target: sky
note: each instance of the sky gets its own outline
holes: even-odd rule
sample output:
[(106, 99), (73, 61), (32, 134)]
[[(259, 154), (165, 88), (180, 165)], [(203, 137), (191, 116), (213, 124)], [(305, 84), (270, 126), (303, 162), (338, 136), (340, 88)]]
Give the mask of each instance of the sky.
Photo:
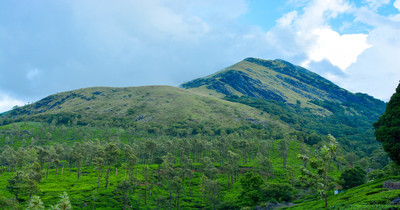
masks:
[(118, 87), (152, 85), (167, 85), (178, 86), (185, 82), (214, 73), (249, 57), (255, 57), (265, 59), (282, 59), (304, 67), (321, 75), (349, 91), (366, 93), (384, 101), (389, 100), (400, 80), (400, 0), (196, 0), (3, 0), (0, 3), (0, 113), (8, 110), (16, 105), (21, 106), (55, 93), (93, 86), (107, 86)]

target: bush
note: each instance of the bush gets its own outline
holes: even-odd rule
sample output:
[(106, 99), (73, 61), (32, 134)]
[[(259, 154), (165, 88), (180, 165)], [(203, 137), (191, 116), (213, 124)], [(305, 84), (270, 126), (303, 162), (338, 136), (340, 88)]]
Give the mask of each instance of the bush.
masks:
[(384, 171), (380, 170), (376, 170), (369, 172), (367, 175), (367, 180), (370, 181), (377, 180), (382, 178), (386, 176), (384, 175), (386, 175)]
[(365, 170), (364, 170), (357, 166), (358, 167), (350, 168), (346, 169), (342, 174), (340, 178), (343, 189), (349, 189), (360, 185), (365, 183), (366, 174)]
[(261, 192), (263, 199), (261, 200), (266, 201), (271, 201), (288, 202), (293, 200), (296, 194), (296, 190), (290, 185), (286, 183), (268, 183), (264, 185), (263, 185), (261, 189)]

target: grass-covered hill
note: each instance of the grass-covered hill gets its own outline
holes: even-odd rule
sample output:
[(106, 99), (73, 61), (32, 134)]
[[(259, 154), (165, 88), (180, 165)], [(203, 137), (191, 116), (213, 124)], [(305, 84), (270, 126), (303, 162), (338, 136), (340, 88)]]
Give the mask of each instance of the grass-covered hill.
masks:
[(368, 95), (359, 93), (354, 94), (338, 86), (326, 79), (306, 69), (282, 60), (265, 60), (254, 58), (248, 58), (212, 75), (182, 84), (182, 87), (189, 89), (198, 89), (203, 92), (207, 88), (209, 93), (215, 92), (227, 96), (244, 96), (271, 100), (288, 103), (295, 105), (300, 102), (301, 106), (317, 109), (322, 107), (328, 110), (321, 110), (321, 114), (328, 114), (324, 111), (332, 111), (317, 102), (322, 103), (326, 101), (340, 104), (353, 114), (363, 114), (356, 112), (360, 110), (350, 110), (356, 106), (359, 106), (367, 108), (374, 112), (382, 112), (385, 107), (385, 103)]
[[(306, 69), (282, 60), (265, 60), (254, 58), (248, 58), (212, 75), (190, 81), (181, 85), (182, 87), (193, 91), (216, 96), (226, 100), (244, 104), (257, 108), (274, 116), (289, 124), (294, 129), (309, 133), (316, 132), (324, 135), (331, 134), (338, 138), (342, 145), (346, 146), (348, 151), (356, 151), (370, 155), (379, 145), (374, 136), (372, 125), (385, 110), (385, 103), (366, 94), (358, 93), (352, 93), (338, 86), (326, 79)], [(308, 142), (312, 144), (316, 142)]]
[(273, 119), (267, 113), (263, 113), (256, 109), (239, 103), (234, 103), (210, 96), (170, 86), (148, 86), (144, 87), (113, 88), (105, 87), (100, 87), (88, 88), (55, 94), (47, 97), (35, 103), (22, 107), (13, 109), (1, 117), (3, 124), (8, 124), (9, 122), (32, 121), (36, 121), (60, 124), (71, 124), (97, 126), (134, 127), (140, 128), (152, 125), (154, 132), (161, 130), (167, 132), (181, 128), (188, 128), (192, 134), (203, 132), (214, 132), (221, 128), (234, 128), (249, 124), (267, 127), (268, 125), (282, 127), (288, 127), (279, 120)]

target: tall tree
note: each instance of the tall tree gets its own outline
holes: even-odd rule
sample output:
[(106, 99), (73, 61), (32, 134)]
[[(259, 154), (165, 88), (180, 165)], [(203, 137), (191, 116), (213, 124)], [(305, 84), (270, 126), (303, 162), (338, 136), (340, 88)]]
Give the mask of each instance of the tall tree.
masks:
[(117, 191), (121, 192), (121, 196), (123, 203), (123, 209), (125, 210), (128, 203), (130, 192), (131, 194), (133, 183), (131, 181), (127, 180), (123, 180), (117, 187)]
[(104, 167), (104, 159), (98, 156), (97, 155), (94, 159), (93, 163), (95, 168), (95, 171), (96, 169), (98, 174), (97, 177), (97, 184), (96, 191), (97, 193), (100, 185), (100, 180), (101, 180)]
[(157, 144), (152, 140), (150, 140), (146, 142), (145, 145), (146, 152), (148, 153), (149, 159), (149, 160), (148, 164), (152, 164), (153, 160), (153, 155), (156, 149)]
[(279, 148), (282, 158), (283, 169), (286, 169), (287, 160), (289, 147), (289, 141), (286, 139), (282, 139), (279, 143)]
[[(328, 205), (327, 197), (327, 193), (329, 189), (328, 176), (328, 170), (336, 154), (338, 144), (336, 140), (333, 136), (329, 134), (328, 137), (330, 141), (330, 145), (324, 145), (321, 149), (318, 157), (310, 158), (305, 155), (299, 155), (299, 158), (305, 162), (310, 162), (310, 166), (318, 172), (314, 175), (312, 171), (306, 167), (301, 168), (301, 174), (299, 178), (306, 187), (310, 187), (314, 188), (325, 201), (325, 209)], [(306, 165), (308, 164), (303, 164)]]
[(262, 157), (264, 156), (260, 153), (259, 152), (257, 159), (258, 157), (258, 171), (261, 176), (262, 176), (267, 182), (269, 177), (273, 176), (274, 171), (272, 162), (267, 158), (269, 157)]
[(220, 194), (221, 187), (219, 183), (215, 180), (211, 180), (209, 179), (205, 176), (204, 175), (201, 179), (201, 189), (203, 194), (203, 198), (207, 201), (207, 203), (211, 204), (213, 209), (215, 210), (218, 203), (221, 200), (219, 196)]
[(380, 117), (378, 121), (374, 123), (375, 133), (377, 140), (382, 143), (383, 148), (388, 154), (391, 159), (399, 165), (400, 165), (400, 152), (399, 154), (400, 146), (400, 84), (399, 84), (387, 105), (384, 114)]
[(111, 170), (111, 167), (115, 164), (118, 159), (120, 151), (118, 147), (113, 143), (109, 143), (104, 149), (105, 157), (104, 159), (107, 167), (107, 171), (105, 180), (106, 180), (105, 188), (107, 189), (109, 181), (109, 174)]

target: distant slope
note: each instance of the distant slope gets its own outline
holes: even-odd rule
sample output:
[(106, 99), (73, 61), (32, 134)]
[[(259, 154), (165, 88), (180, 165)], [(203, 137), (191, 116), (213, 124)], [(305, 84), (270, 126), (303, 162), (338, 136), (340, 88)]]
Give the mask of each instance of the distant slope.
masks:
[(130, 126), (138, 126), (148, 124), (157, 124), (157, 126), (162, 126), (166, 129), (176, 126), (187, 127), (195, 125), (206, 124), (206, 126), (223, 127), (235, 127), (244, 124), (276, 125), (277, 126), (288, 127), (278, 120), (273, 120), (265, 113), (261, 114), (259, 110), (242, 104), (234, 103), (223, 100), (213, 97), (189, 91), (179, 88), (167, 86), (147, 86), (145, 87), (138, 87), (116, 88), (103, 87), (87, 88), (55, 94), (47, 97), (35, 103), (12, 110), (0, 118), (3, 118), (3, 124), (14, 121), (46, 121), (50, 123), (55, 119), (59, 123), (67, 124), (70, 123), (75, 123), (79, 125), (104, 125), (121, 126), (125, 127)]

